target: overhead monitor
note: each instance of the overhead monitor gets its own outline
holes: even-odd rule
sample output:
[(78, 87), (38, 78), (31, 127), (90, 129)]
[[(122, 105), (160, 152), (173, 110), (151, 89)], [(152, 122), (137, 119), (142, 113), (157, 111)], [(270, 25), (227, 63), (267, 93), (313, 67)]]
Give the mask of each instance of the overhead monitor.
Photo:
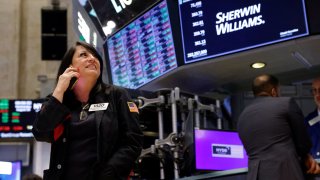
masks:
[(271, 44), (309, 35), (304, 0), (252, 0), (244, 1), (222, 0), (179, 0), (179, 7), (182, 41), (183, 39), (184, 59), (185, 63), (190, 63), (203, 60), (211, 59), (215, 57), (246, 50)]
[(40, 100), (20, 99), (22, 100), (16, 99), (0, 99), (0, 139), (3, 138), (33, 138), (32, 129), (33, 122), (36, 116), (36, 113), (40, 110), (43, 100), (39, 99)]
[(106, 34), (110, 35), (123, 27), (129, 22), (131, 21), (146, 10), (146, 9), (150, 8), (153, 4), (159, 1), (160, 0), (89, 0), (96, 13), (97, 16), (105, 32), (110, 31)]
[[(102, 27), (96, 13), (89, 0), (73, 0), (73, 13), (77, 13), (80, 11), (82, 15), (81, 16), (83, 17), (79, 17), (79, 14), (75, 15), (73, 15), (74, 17), (78, 17), (78, 19), (74, 19), (75, 22), (73, 22), (78, 24), (79, 25), (74, 28), (77, 29), (82, 32), (80, 33), (85, 33), (86, 29), (88, 28), (95, 32), (95, 29), (104, 40), (106, 37), (102, 29)], [(91, 21), (92, 24), (89, 25), (89, 27), (87, 27), (84, 24), (88, 22), (89, 21)], [(88, 41), (88, 39), (84, 39), (87, 41)], [(79, 10), (82, 9), (83, 11)], [(94, 26), (95, 28), (92, 27)]]
[(98, 20), (95, 12), (88, 0), (73, 0), (73, 12), (72, 10), (73, 16), (73, 25), (74, 29), (79, 36), (81, 41), (82, 40), (94, 46), (94, 47), (99, 48), (103, 43), (106, 37), (102, 29), (102, 27)]
[(239, 137), (237, 132), (233, 131), (216, 130), (202, 129), (194, 129), (194, 140), (195, 154), (196, 170), (215, 171), (237, 169), (244, 168), (248, 168), (248, 157), (241, 141)]
[(153, 80), (177, 68), (177, 61), (168, 8), (166, 0), (156, 5), (119, 31), (107, 39), (106, 48), (108, 51), (108, 62), (113, 84), (131, 89), (136, 89)]

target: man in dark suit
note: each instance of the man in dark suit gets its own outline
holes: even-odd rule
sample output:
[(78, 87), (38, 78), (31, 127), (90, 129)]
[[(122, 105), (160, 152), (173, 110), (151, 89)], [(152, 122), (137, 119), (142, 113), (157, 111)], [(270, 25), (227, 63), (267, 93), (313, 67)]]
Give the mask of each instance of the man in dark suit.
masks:
[[(244, 145), (246, 151), (249, 157), (249, 164), (247, 178), (249, 180), (301, 180), (305, 179), (305, 173), (315, 174), (320, 172), (320, 167), (308, 152), (311, 147), (311, 142), (304, 126), (303, 116), (302, 112), (294, 100), (288, 97), (279, 97), (279, 83), (277, 78), (271, 75), (262, 75), (255, 78), (252, 85), (252, 88), (255, 98), (251, 104), (244, 109), (239, 118), (237, 126), (240, 138)], [(300, 166), (303, 162), (304, 167)]]
[(318, 107), (308, 115), (305, 119), (306, 127), (307, 125), (308, 132), (311, 138), (313, 146), (312, 147), (310, 152), (314, 159), (320, 160), (320, 115), (319, 117), (320, 111), (320, 77), (315, 79), (314, 79), (312, 83), (312, 92), (316, 106)]

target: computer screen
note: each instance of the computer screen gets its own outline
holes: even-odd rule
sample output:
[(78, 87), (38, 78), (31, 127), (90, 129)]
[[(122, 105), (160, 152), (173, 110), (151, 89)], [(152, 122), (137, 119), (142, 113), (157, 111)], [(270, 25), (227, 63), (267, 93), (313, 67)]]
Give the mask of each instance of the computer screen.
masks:
[[(89, 43), (94, 44), (94, 36), (98, 36), (93, 34), (93, 32), (98, 33), (104, 41), (106, 37), (106, 36), (103, 31), (102, 25), (100, 23), (96, 13), (89, 0), (73, 0), (73, 14), (74, 18), (73, 20), (75, 25), (75, 29), (79, 30), (84, 37), (85, 41)], [(91, 36), (92, 37), (87, 37), (87, 36)], [(86, 24), (89, 23), (91, 24)]]
[(102, 26), (103, 27), (109, 29), (111, 34), (125, 26), (127, 23), (131, 21), (159, 0), (89, 0), (90, 3), (94, 9), (99, 20)]
[(3, 138), (33, 138), (32, 129), (33, 122), (36, 117), (36, 113), (40, 110), (43, 100), (44, 99), (32, 99), (34, 100), (28, 99), (0, 99), (0, 139)]
[(136, 89), (176, 68), (177, 68), (177, 62), (170, 20), (167, 3), (166, 1), (163, 1), (156, 5), (119, 31), (109, 38), (108, 39), (106, 44), (108, 52), (108, 62), (113, 84), (130, 89)]
[(227, 170), (243, 168), (248, 168), (248, 158), (245, 150), (239, 137), (237, 132), (233, 131), (205, 129), (194, 129), (194, 140), (195, 154), (196, 170), (205, 170), (210, 171)]
[(244, 1), (222, 0), (179, 0), (179, 6), (181, 30), (181, 34), (183, 43), (184, 55), (184, 59), (185, 63), (190, 63), (202, 60), (205, 60), (224, 55), (267, 45), (292, 39), (308, 35), (309, 34), (306, 15), (304, 0), (252, 0)]
[(21, 178), (21, 174), (22, 162), (20, 161), (8, 162), (4, 161), (0, 161), (0, 179), (3, 180), (20, 180)]

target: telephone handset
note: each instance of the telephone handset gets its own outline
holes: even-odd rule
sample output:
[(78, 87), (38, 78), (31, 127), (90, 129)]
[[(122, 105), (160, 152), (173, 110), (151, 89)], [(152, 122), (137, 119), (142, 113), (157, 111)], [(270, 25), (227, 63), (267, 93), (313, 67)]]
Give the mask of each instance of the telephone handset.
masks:
[(69, 84), (68, 89), (68, 90), (72, 90), (77, 82), (78, 80), (78, 78), (76, 77), (72, 77)]
[[(76, 77), (72, 77), (69, 84), (68, 89), (68, 90), (72, 90), (77, 82), (78, 80), (78, 78)], [(71, 64), (70, 67), (72, 67)]]

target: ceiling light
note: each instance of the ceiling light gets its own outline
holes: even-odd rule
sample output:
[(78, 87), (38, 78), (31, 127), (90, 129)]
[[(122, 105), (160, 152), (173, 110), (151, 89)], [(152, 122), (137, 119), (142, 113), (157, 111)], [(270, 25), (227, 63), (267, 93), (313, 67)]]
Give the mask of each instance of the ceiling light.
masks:
[(107, 25), (102, 27), (103, 31), (107, 37), (108, 36), (112, 33), (112, 32), (115, 27), (116, 27), (116, 23), (115, 22), (110, 20), (110, 21), (107, 22)]
[(251, 63), (251, 67), (255, 69), (258, 69), (263, 68), (267, 65), (265, 63), (261, 62), (257, 62), (252, 64)]

